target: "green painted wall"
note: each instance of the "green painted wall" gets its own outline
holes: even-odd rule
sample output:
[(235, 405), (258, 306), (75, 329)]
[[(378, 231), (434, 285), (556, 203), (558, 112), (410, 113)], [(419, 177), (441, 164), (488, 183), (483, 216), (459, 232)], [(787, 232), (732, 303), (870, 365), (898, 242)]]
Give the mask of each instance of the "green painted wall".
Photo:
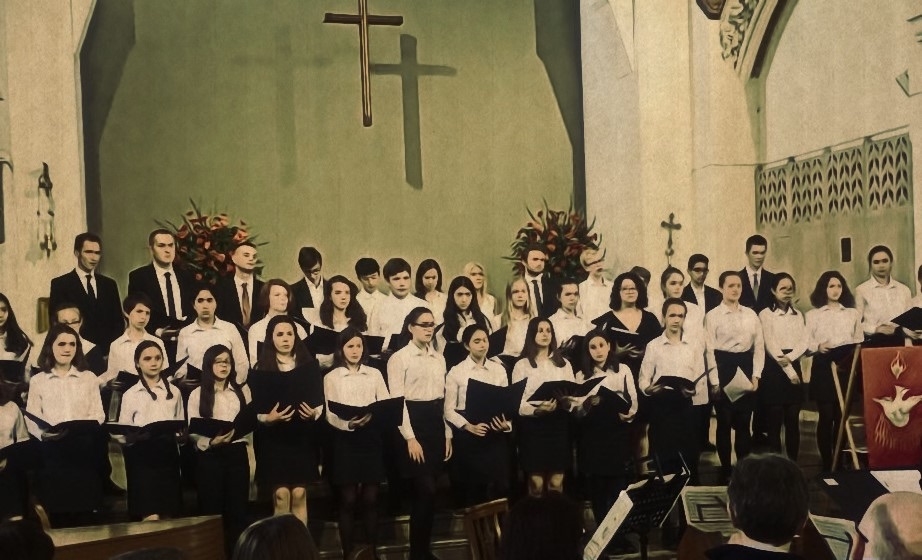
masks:
[[(124, 283), (128, 270), (147, 261), (146, 236), (157, 218), (178, 219), (192, 197), (204, 207), (244, 217), (267, 245), (260, 250), (266, 277), (298, 278), (296, 254), (300, 245), (316, 244), (325, 256), (325, 276), (342, 271), (351, 277), (355, 258), (370, 254), (383, 263), (389, 256), (403, 255), (414, 265), (425, 257), (437, 257), (449, 278), (468, 260), (483, 260), (492, 279), (491, 290), (498, 294), (510, 268), (501, 258), (525, 217), (525, 206), (538, 207), (544, 197), (553, 206), (565, 207), (574, 192), (582, 194), (582, 146), (569, 138), (582, 139), (577, 5), (545, 15), (541, 2), (521, 0), (395, 0), (369, 2), (372, 13), (404, 15), (403, 27), (375, 27), (370, 31), (372, 64), (398, 64), (416, 42), (418, 64), (443, 66), (438, 75), (418, 78), (418, 143), (414, 131), (416, 114), (404, 115), (402, 79), (389, 73), (372, 76), (374, 127), (361, 127), (357, 28), (322, 23), (324, 11), (353, 12), (356, 4), (341, 0), (208, 1), (204, 0), (134, 0), (135, 43), (125, 63), (106, 121), (99, 148), (100, 186), (107, 269)], [(405, 146), (409, 147), (410, 168), (421, 169), (421, 176), (407, 179)], [(538, 30), (542, 50), (557, 53), (544, 61), (537, 56)], [(104, 48), (92, 55), (106, 57)]]

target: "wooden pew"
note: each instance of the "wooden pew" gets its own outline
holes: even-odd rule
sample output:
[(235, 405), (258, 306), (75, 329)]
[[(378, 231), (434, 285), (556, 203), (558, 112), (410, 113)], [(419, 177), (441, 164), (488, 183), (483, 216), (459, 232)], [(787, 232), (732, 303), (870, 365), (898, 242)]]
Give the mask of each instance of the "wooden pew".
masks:
[(204, 516), (147, 522), (141, 522), (47, 530), (56, 547), (55, 560), (105, 560), (117, 554), (145, 548), (172, 547), (182, 550), (188, 560), (225, 560), (222, 520), (220, 516)]

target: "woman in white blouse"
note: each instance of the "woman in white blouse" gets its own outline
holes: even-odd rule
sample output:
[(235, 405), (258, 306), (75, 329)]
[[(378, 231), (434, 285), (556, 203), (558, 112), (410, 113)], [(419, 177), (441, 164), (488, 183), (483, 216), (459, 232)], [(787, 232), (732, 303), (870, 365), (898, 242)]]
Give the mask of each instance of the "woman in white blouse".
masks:
[(869, 279), (856, 287), (855, 291), (856, 307), (862, 316), (862, 323), (865, 336), (863, 347), (888, 347), (905, 345), (905, 335), (911, 335), (911, 332), (905, 333), (892, 320), (911, 307), (911, 293), (908, 287), (892, 277), (893, 253), (887, 246), (877, 245), (870, 249), (867, 257), (870, 275)]
[(500, 318), (496, 308), (497, 306), (496, 298), (487, 291), (487, 280), (484, 266), (476, 262), (469, 262), (463, 266), (463, 274), (471, 279), (474, 286), (478, 304), (481, 310), (490, 320), (493, 327), (498, 329)]
[(461, 342), (468, 353), (467, 358), (451, 369), (446, 380), (446, 394), (444, 406), (445, 419), (452, 425), (454, 434), (455, 459), (452, 463), (452, 481), (459, 487), (465, 507), (507, 496), (508, 487), (508, 458), (509, 454), (507, 435), (512, 429), (510, 419), (500, 415), (489, 419), (480, 418), (474, 419), (465, 414), (468, 405), (467, 394), (470, 380), (503, 387), (508, 386), (508, 379), (503, 363), (487, 358), (489, 347), (488, 326), (474, 323), (464, 328), (460, 335)]
[(816, 438), (824, 471), (830, 471), (832, 464), (833, 446), (841, 416), (838, 396), (833, 378), (832, 363), (837, 364), (838, 378), (841, 390), (845, 392), (853, 354), (857, 345), (863, 341), (861, 315), (855, 307), (855, 299), (844, 277), (837, 271), (826, 271), (820, 276), (809, 299), (814, 308), (806, 313), (806, 330), (809, 347), (808, 351), (813, 355), (809, 393), (810, 399), (816, 401), (819, 415), (817, 425)]
[(102, 479), (99, 466), (99, 444), (105, 437), (101, 432), (84, 427), (77, 431), (54, 429), (57, 425), (68, 421), (91, 420), (101, 424), (105, 419), (95, 374), (86, 370), (86, 363), (77, 333), (68, 326), (59, 324), (50, 329), (38, 358), (40, 370), (30, 381), (26, 412), (52, 425), (46, 430), (28, 416), (26, 422), (30, 432), (42, 442), (43, 466), (37, 478), (36, 493), (46, 510), (56, 513), (78, 513), (92, 511), (100, 506), (102, 494)]
[[(179, 515), (182, 506), (181, 493), (180, 460), (175, 433), (163, 433), (151, 438), (135, 440), (129, 439), (123, 449), (128, 483), (128, 510), (132, 517), (146, 521)], [(185, 417), (182, 396), (177, 388), (160, 377), (165, 361), (162, 349), (156, 341), (144, 340), (137, 345), (134, 354), (135, 369), (139, 375), (139, 381), (124, 392), (118, 423), (136, 426), (143, 426), (162, 421), (183, 421)]]
[(530, 308), (528, 287), (523, 277), (515, 276), (506, 287), (506, 307), (503, 313), (502, 322), (507, 329), (505, 345), (502, 354), (512, 356), (520, 356), (525, 343), (526, 333), (529, 322), (534, 315)]
[[(212, 437), (189, 433), (197, 449), (195, 471), (199, 510), (202, 515), (223, 515), (225, 544), (230, 551), (239, 535), (247, 525), (247, 508), (249, 493), (249, 467), (246, 438), (232, 430)], [(232, 374), (235, 370), (234, 358), (230, 349), (219, 344), (206, 349), (202, 359), (202, 385), (191, 392), (188, 402), (188, 418), (212, 418), (233, 423), (240, 414), (248, 414), (251, 399), (248, 390), (237, 385)]]
[(375, 547), (377, 532), (377, 497), (380, 484), (385, 476), (382, 439), (380, 431), (368, 424), (373, 419), (371, 414), (353, 418), (341, 418), (329, 409), (329, 403), (333, 402), (356, 407), (364, 407), (390, 396), (380, 371), (364, 363), (367, 351), (361, 331), (348, 327), (340, 332), (334, 356), (334, 368), (324, 378), (324, 391), (327, 408), (327, 421), (335, 430), (333, 441), (333, 463), (332, 481), (338, 487), (340, 496), (339, 515), (339, 531), (344, 557), (348, 557), (354, 545), (354, 529), (356, 504), (360, 495), (363, 506), (363, 522), (368, 544)]
[(808, 350), (808, 339), (803, 314), (794, 307), (793, 302), (797, 287), (792, 276), (784, 271), (773, 275), (770, 288), (773, 298), (772, 304), (760, 312), (759, 317), (762, 325), (766, 354), (766, 359), (759, 391), (759, 398), (766, 411), (768, 442), (774, 452), (781, 453), (781, 433), (783, 428), (785, 445), (784, 450), (789, 458), (796, 462), (798, 455), (800, 438), (799, 417), (803, 399), (802, 377), (800, 359)]
[(443, 276), (441, 268), (437, 261), (433, 259), (425, 259), (418, 265), (415, 280), (415, 290), (414, 295), (424, 301), (432, 311), (437, 323), (441, 323), (444, 311), (448, 300), (447, 296), (442, 290), (443, 280)]
[(571, 462), (568, 413), (577, 403), (576, 399), (565, 397), (536, 403), (531, 401), (532, 394), (545, 382), (562, 380), (576, 381), (570, 363), (559, 354), (552, 324), (548, 319), (537, 317), (529, 322), (521, 359), (515, 364), (511, 377), (512, 384), (526, 379), (526, 385), (519, 408), (520, 422), (519, 459), (528, 481), (528, 493), (533, 496), (541, 496), (547, 491), (562, 492), (564, 475)]
[(412, 479), (415, 491), (410, 518), (410, 558), (427, 558), (429, 554), (434, 513), (435, 479), (452, 453), (451, 431), (444, 419), (443, 409), (446, 369), (444, 358), (432, 345), (436, 321), (432, 311), (425, 307), (418, 307), (411, 310), (405, 319), (401, 334), (402, 339), (411, 341), (392, 355), (387, 364), (388, 385), (392, 397), (405, 397), (404, 419), (399, 429), (400, 437), (395, 450), (402, 477)]

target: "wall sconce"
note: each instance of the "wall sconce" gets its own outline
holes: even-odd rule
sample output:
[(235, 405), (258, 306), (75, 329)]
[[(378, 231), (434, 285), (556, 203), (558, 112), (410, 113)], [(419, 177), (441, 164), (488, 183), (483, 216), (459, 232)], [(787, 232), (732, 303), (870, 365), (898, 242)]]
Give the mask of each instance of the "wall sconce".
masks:
[(54, 229), (54, 203), (52, 195), (52, 190), (53, 184), (50, 178), (48, 163), (43, 162), (43, 170), (41, 175), (38, 180), (38, 197), (37, 218), (38, 238), (40, 250), (46, 254), (46, 258), (50, 258), (51, 252), (56, 250), (57, 246)]

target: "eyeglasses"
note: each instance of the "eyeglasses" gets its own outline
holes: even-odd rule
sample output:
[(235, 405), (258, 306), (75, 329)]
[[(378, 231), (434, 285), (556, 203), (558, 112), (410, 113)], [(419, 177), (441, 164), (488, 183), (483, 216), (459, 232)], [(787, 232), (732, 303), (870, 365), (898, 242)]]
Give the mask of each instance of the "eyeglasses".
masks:
[(307, 271), (307, 274), (312, 276), (315, 275), (320, 274), (322, 270), (320, 267), (316, 267), (318, 268), (314, 268)]
[(424, 323), (413, 323), (413, 325), (422, 328), (427, 329), (436, 327), (436, 324), (433, 322), (428, 322)]

